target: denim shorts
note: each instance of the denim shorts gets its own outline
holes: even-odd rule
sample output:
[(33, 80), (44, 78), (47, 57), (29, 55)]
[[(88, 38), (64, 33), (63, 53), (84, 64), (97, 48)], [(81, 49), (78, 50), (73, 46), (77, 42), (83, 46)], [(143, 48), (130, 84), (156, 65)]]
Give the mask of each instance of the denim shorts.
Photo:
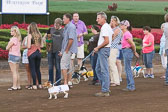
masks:
[(16, 56), (9, 54), (8, 58), (8, 62), (15, 63), (20, 63), (21, 56), (20, 58), (20, 56)]
[(71, 58), (72, 53), (70, 52), (66, 53), (65, 51), (62, 56), (60, 66), (61, 64), (61, 69), (67, 69), (65, 70), (70, 69), (71, 69), (70, 66), (71, 68), (70, 64)]
[(146, 68), (153, 68), (152, 59), (153, 61), (155, 51), (153, 51), (149, 53), (144, 53), (143, 56), (143, 60)]
[(118, 54), (117, 58), (118, 60), (122, 60), (123, 58), (122, 48), (121, 50), (120, 48)]

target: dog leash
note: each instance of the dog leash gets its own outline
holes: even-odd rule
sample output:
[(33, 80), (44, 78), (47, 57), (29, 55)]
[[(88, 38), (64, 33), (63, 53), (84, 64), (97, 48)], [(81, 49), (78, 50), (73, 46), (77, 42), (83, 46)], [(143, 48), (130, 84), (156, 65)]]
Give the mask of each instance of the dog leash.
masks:
[[(93, 50), (89, 55), (84, 58), (81, 63), (82, 63), (93, 54)], [(58, 80), (54, 83), (53, 82), (53, 86), (59, 82), (60, 80), (61, 82), (61, 78)], [(68, 71), (67, 75), (68, 74), (73, 71), (74, 71), (75, 66), (74, 68), (73, 66), (73, 70), (72, 68), (70, 71)], [(73, 78), (73, 75), (72, 76)]]

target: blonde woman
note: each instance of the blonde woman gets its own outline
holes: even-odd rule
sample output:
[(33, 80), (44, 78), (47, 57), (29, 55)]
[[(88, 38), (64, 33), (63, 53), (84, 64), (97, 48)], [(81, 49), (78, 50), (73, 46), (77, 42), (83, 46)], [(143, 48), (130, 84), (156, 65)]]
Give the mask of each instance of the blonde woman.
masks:
[(42, 46), (43, 48), (43, 43), (41, 33), (40, 34), (38, 27), (37, 29), (37, 24), (34, 22), (33, 22), (29, 25), (28, 30), (28, 42), (27, 44), (28, 52), (27, 56), (28, 54), (29, 65), (33, 81), (33, 89), (37, 89), (36, 78), (37, 77), (39, 85), (38, 84), (38, 88), (42, 88), (41, 81), (40, 63), (41, 61), (41, 53), (40, 51)]
[(110, 54), (109, 61), (109, 70), (110, 78), (111, 82), (109, 83), (111, 83), (110, 86), (119, 86), (120, 84), (120, 78), (117, 67), (116, 62), (118, 54), (118, 47), (119, 43), (121, 43), (122, 36), (122, 32), (120, 28), (119, 27), (120, 21), (118, 17), (116, 16), (112, 16), (111, 19), (110, 26), (111, 26), (114, 33), (115, 34), (111, 37), (112, 39)]
[(19, 64), (21, 57), (20, 49), (21, 43), (21, 35), (18, 27), (16, 26), (12, 26), (11, 29), (11, 35), (13, 36), (10, 40), (7, 46), (6, 45), (6, 50), (9, 50), (9, 55), (8, 60), (9, 64), (13, 77), (13, 86), (7, 89), (10, 91), (15, 90), (19, 90), (21, 89), (20, 84), (20, 78), (18, 70), (19, 68)]

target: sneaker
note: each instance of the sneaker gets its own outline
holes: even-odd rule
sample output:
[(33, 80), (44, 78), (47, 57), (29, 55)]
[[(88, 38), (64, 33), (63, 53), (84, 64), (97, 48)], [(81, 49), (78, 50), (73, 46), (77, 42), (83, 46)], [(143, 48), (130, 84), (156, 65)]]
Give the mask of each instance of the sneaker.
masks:
[(150, 78), (154, 78), (154, 75), (152, 74), (149, 75)]
[(95, 96), (98, 97), (106, 97), (110, 96), (109, 92), (98, 92), (100, 93), (95, 93)]
[(151, 76), (147, 74), (146, 75), (145, 73), (144, 78), (149, 78)]
[(136, 90), (137, 89), (131, 89), (125, 88), (121, 90), (128, 92), (132, 92)]
[(68, 83), (69, 88), (73, 88), (72, 82), (70, 80)]

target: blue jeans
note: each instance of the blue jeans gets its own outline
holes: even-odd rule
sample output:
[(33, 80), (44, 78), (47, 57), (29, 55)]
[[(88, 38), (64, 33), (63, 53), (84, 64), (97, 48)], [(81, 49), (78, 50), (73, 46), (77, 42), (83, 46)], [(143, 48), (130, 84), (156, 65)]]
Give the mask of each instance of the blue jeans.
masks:
[(41, 58), (41, 54), (39, 50), (36, 50), (35, 52), (28, 57), (30, 70), (31, 72), (32, 77), (33, 81), (33, 85), (36, 85), (36, 76), (37, 74), (38, 83), (41, 84), (41, 75), (40, 68)]
[(126, 48), (127, 49), (122, 49), (123, 54), (124, 64), (126, 75), (127, 85), (127, 89), (132, 90), (136, 89), (135, 88), (135, 85), (133, 75), (131, 68), (131, 64), (133, 57), (134, 53), (133, 55), (132, 49)]
[(90, 59), (90, 60), (93, 71), (94, 74), (93, 81), (97, 81), (98, 79), (97, 75), (95, 70), (97, 61), (98, 54), (96, 53), (95, 52), (93, 57), (91, 54)]
[(98, 52), (98, 57), (97, 61), (96, 70), (97, 75), (102, 87), (101, 86), (101, 91), (104, 92), (109, 92), (110, 81), (109, 72), (108, 60), (110, 53), (110, 48), (101, 48)]
[[(59, 80), (61, 77), (61, 69), (60, 65), (61, 57), (57, 54), (59, 54), (58, 50), (56, 53), (48, 53), (48, 58), (49, 72), (49, 82), (50, 80), (53, 85), (54, 81), (54, 72), (53, 74), (54, 70), (54, 66), (55, 66), (56, 72), (55, 81)], [(60, 81), (55, 85), (60, 85), (61, 81)]]
[[(166, 75), (165, 74), (166, 78), (165, 76), (165, 81), (168, 85), (168, 63), (167, 64)], [(167, 61), (168, 62), (168, 49), (166, 49)]]

